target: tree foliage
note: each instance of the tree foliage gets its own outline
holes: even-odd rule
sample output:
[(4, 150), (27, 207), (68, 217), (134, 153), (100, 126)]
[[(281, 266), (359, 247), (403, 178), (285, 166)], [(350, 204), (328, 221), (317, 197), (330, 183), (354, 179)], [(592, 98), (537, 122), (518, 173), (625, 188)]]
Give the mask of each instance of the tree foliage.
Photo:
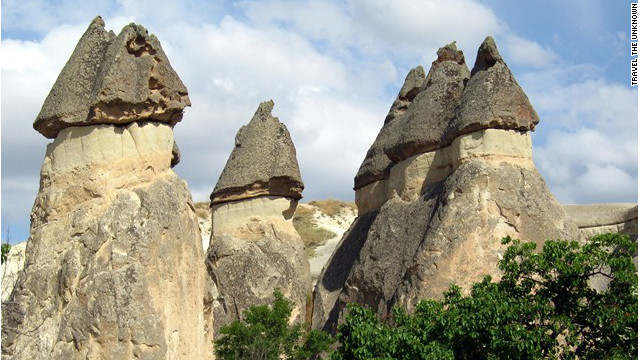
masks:
[[(411, 316), (399, 308), (395, 308), (390, 321), (380, 322), (372, 310), (353, 304), (348, 305), (348, 313), (343, 324), (338, 329), (337, 339), (340, 345), (331, 359), (576, 359), (628, 359), (637, 357), (637, 271), (631, 257), (636, 253), (637, 245), (626, 236), (615, 234), (595, 236), (582, 247), (577, 241), (546, 241), (541, 252), (535, 252), (536, 244), (504, 238), (503, 244), (511, 243), (498, 265), (505, 275), (496, 283), (488, 276), (474, 285), (469, 296), (463, 296), (459, 287), (453, 285), (441, 301), (421, 301)], [(607, 281), (609, 286), (598, 291), (589, 285), (596, 276)]]
[(265, 305), (249, 307), (243, 314), (244, 322), (236, 321), (221, 328), (221, 336), (215, 343), (215, 350), (217, 358), (226, 360), (237, 359), (266, 359), (270, 360), (289, 359), (307, 359), (314, 355), (327, 350), (332, 341), (331, 337), (325, 333), (317, 331), (305, 331), (301, 324), (290, 325), (289, 321), (293, 307), (293, 302), (284, 298), (283, 293), (278, 289), (274, 289), (274, 299), (272, 307)]

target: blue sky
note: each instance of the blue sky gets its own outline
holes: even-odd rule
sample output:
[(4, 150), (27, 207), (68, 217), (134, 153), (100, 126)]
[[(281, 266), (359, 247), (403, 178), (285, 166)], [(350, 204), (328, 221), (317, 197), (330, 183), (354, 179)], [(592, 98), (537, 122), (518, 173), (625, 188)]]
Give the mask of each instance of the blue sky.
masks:
[(28, 238), (29, 213), (38, 189), (39, 171), (48, 141), (32, 129), (32, 124), (51, 86), (90, 21), (98, 14), (105, 18), (106, 28), (118, 33), (125, 24), (136, 21), (158, 36), (172, 64), (188, 88), (193, 105), (174, 129), (183, 159), (174, 170), (188, 182), (195, 201), (206, 201), (232, 149), (236, 130), (248, 121), (260, 102), (272, 98), (275, 102), (274, 115), (287, 125), (297, 149), (307, 200), (327, 198), (353, 199), (353, 177), (378, 131), (409, 69), (418, 65), (429, 68), (438, 47), (455, 40), (464, 53), (470, 68), (474, 65), (476, 50), (486, 35), (493, 35), (504, 58), (542, 119), (533, 135), (535, 162), (553, 194), (563, 203), (638, 202), (638, 93), (629, 84), (629, 1), (591, 1), (409, 0), (306, 0), (216, 1), (96, 0), (2, 0), (1, 116), (2, 160), (2, 240), (9, 229), (12, 242)]

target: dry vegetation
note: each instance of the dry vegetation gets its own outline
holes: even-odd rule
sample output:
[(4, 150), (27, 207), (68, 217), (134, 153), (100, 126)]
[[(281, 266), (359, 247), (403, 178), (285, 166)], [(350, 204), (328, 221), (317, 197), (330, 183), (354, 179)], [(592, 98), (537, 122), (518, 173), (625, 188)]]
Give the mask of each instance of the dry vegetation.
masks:
[(315, 200), (308, 203), (311, 205), (313, 205), (319, 208), (321, 212), (331, 217), (336, 215), (340, 213), (343, 208), (351, 208), (357, 211), (357, 208), (354, 202), (344, 202), (339, 200), (333, 199), (329, 199), (325, 200)]
[(208, 202), (196, 202), (198, 203), (194, 203), (194, 206), (196, 214), (199, 218), (206, 219), (211, 217), (210, 203)]
[(324, 244), (329, 239), (337, 235), (334, 232), (317, 226), (316, 222), (313, 216), (314, 210), (302, 206), (298, 206), (294, 215), (293, 224), (303, 241), (308, 252), (308, 256), (312, 256), (314, 248)]

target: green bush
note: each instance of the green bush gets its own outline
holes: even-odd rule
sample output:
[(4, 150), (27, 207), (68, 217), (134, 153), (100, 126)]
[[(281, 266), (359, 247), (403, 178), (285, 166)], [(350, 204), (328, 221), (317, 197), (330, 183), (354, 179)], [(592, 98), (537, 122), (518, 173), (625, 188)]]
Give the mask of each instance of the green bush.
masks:
[[(629, 359), (637, 357), (637, 271), (631, 259), (638, 246), (626, 236), (610, 234), (594, 237), (582, 247), (577, 241), (547, 241), (539, 253), (534, 252), (536, 245), (505, 238), (502, 243), (511, 243), (499, 265), (504, 274), (499, 282), (492, 282), (490, 276), (474, 285), (469, 296), (463, 296), (458, 286), (452, 286), (441, 301), (423, 301), (416, 305), (414, 314), (410, 315), (400, 308), (395, 308), (390, 321), (380, 322), (372, 310), (353, 304), (348, 305), (348, 313), (343, 324), (338, 327), (337, 341), (341, 344), (331, 359), (576, 359)], [(595, 275), (603, 277), (610, 281), (606, 290), (599, 292), (589, 287), (589, 280)]]
[(290, 325), (289, 320), (294, 303), (285, 299), (281, 291), (277, 288), (274, 292), (275, 299), (271, 308), (265, 305), (251, 307), (243, 313), (244, 322), (235, 321), (229, 325), (222, 326), (221, 336), (214, 344), (216, 355), (219, 359), (266, 359), (270, 360), (289, 359), (307, 359), (312, 356), (327, 350), (332, 341), (331, 337), (325, 333), (317, 331), (305, 331), (301, 324)]
[(1, 246), (1, 263), (4, 264), (8, 257), (11, 247), (11, 245), (7, 243), (2, 243)]

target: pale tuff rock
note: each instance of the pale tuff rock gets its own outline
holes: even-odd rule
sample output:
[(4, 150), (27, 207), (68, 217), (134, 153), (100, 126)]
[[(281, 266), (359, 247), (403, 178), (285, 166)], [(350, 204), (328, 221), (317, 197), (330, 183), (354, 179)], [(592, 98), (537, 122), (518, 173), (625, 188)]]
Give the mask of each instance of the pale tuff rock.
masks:
[[(32, 212), (31, 234), (26, 253), (25, 271), (10, 299), (16, 304), (3, 309), (3, 353), (17, 358), (49, 359), (104, 358), (172, 358), (191, 355), (205, 358), (210, 351), (205, 332), (208, 320), (203, 314), (206, 278), (199, 232), (186, 184), (169, 169), (172, 143), (170, 126), (151, 123), (141, 126), (134, 124), (122, 129), (103, 125), (67, 128), (48, 149), (41, 175), (41, 187)], [(80, 142), (85, 144), (85, 151), (72, 151)]]
[(530, 169), (534, 167), (531, 150), (531, 138), (529, 133), (512, 130), (485, 129), (458, 137), (449, 146), (410, 157), (399, 162), (392, 167), (388, 179), (371, 183), (357, 190), (355, 196), (359, 213), (362, 214), (379, 209), (387, 200), (397, 196), (406, 201), (416, 200), (423, 192), (427, 185), (443, 180), (448, 176), (464, 162), (473, 159), (482, 158), (486, 160), (501, 161), (512, 163)]
[(304, 185), (301, 179), (296, 155), (296, 151), (286, 126), (271, 114), (274, 104), (272, 100), (260, 104), (249, 124), (241, 127), (236, 136), (234, 148), (210, 197), (213, 204), (265, 195), (282, 196), (294, 199), (301, 199)]
[(3, 303), (8, 300), (11, 293), (15, 285), (19, 272), (24, 268), (26, 241), (12, 245), (6, 260), (1, 267), (1, 299)]
[[(53, 115), (46, 121), (36, 121), (36, 127), (55, 140), (48, 146), (41, 172), (40, 188), (32, 210), (30, 235), (25, 252), (25, 264), (7, 304), (2, 307), (2, 355), (11, 359), (50, 359), (211, 358), (212, 325), (211, 320), (211, 298), (217, 295), (207, 275), (195, 211), (187, 186), (170, 168), (174, 143), (171, 121), (156, 121), (138, 112), (139, 99), (134, 101), (128, 94), (149, 92), (148, 83), (139, 82), (156, 60), (166, 63), (157, 66), (151, 73), (163, 74), (160, 78), (172, 78), (160, 69), (168, 64), (155, 37), (148, 37), (141, 27), (129, 24), (117, 39), (105, 32), (99, 17), (90, 25), (43, 107), (41, 114)], [(83, 98), (77, 88), (94, 84), (99, 79), (99, 99), (106, 99), (111, 89), (119, 100), (94, 103), (95, 97)], [(112, 122), (85, 122), (83, 116), (99, 108), (106, 113), (108, 104), (118, 108), (109, 114), (118, 117)], [(145, 58), (148, 51), (150, 62), (131, 60), (122, 51), (125, 45), (136, 49), (135, 53)], [(92, 64), (101, 66), (99, 76), (86, 69)], [(110, 46), (90, 39), (100, 36), (110, 39)], [(134, 113), (143, 117), (125, 118)], [(69, 69), (79, 72), (72, 76)], [(107, 63), (99, 59), (112, 58)]]
[(82, 126), (98, 124), (115, 124), (122, 125), (141, 120), (162, 122), (174, 125), (182, 119), (183, 109), (190, 104), (187, 90), (171, 66), (155, 35), (149, 35), (144, 27), (134, 24), (126, 25), (118, 36), (104, 29), (104, 21), (98, 16), (89, 26), (55, 83), (34, 123), (34, 128), (48, 138), (55, 138), (60, 130), (70, 126)]
[(220, 295), (213, 302), (214, 312), (223, 314), (216, 318), (215, 331), (223, 324), (241, 318), (243, 310), (253, 305), (266, 304), (273, 302), (273, 290), (276, 286), (295, 303), (292, 316), (294, 321), (303, 321), (305, 317), (307, 296), (310, 286), (310, 272), (303, 242), (293, 226), (292, 218), (304, 186), (300, 177), (295, 148), (286, 127), (271, 115), (273, 101), (262, 102), (250, 122), (238, 131), (235, 146), (211, 196), (212, 220), (212, 233), (207, 255), (207, 267)]
[(637, 240), (638, 232), (638, 205), (634, 203), (611, 203), (607, 204), (575, 205), (562, 205), (568, 216), (578, 227), (583, 238), (587, 238), (596, 235), (606, 233), (620, 233), (628, 235), (633, 239)]
[(419, 300), (439, 298), (452, 282), (466, 290), (485, 275), (501, 276), (496, 266), (505, 249), (499, 240), (506, 235), (540, 244), (546, 239), (578, 238), (580, 233), (550, 192), (532, 162), (530, 131), (538, 121), (537, 116), (500, 56), (491, 37), (481, 46), (476, 64), (469, 79), (462, 54), (451, 44), (440, 49), (423, 86), (404, 113), (385, 125), (381, 133), (392, 123), (394, 133), (385, 134), (386, 144), (382, 146), (390, 164), (387, 176), (367, 182), (356, 183), (356, 200), (360, 216), (345, 235), (321, 274), (314, 291), (313, 327), (331, 331), (335, 328), (340, 312), (347, 303), (355, 302), (372, 306), (380, 317), (386, 316), (396, 304), (411, 309)]
[[(291, 220), (297, 205), (297, 201), (283, 197), (269, 196), (261, 196), (242, 201), (221, 203), (212, 205), (212, 213), (214, 213), (212, 229), (212, 235), (217, 237), (226, 234), (242, 238), (246, 240), (255, 240), (258, 238), (266, 236), (270, 237), (277, 236), (276, 232), (285, 232), (289, 235), (296, 236), (296, 231), (292, 224)], [(257, 228), (251, 225), (265, 221), (277, 225), (271, 229), (263, 229), (257, 232)]]
[(295, 200), (271, 196), (261, 196), (255, 198), (213, 205), (213, 230), (211, 243), (207, 255), (210, 276), (214, 279), (220, 294), (218, 300), (226, 315), (225, 318), (216, 318), (217, 326), (242, 318), (242, 311), (254, 305), (265, 304), (273, 300), (273, 289), (279, 287), (286, 296), (295, 303), (292, 316), (295, 321), (304, 321), (306, 298), (310, 288), (310, 270), (303, 244), (292, 223), (293, 213), (297, 204)]
[(204, 250), (208, 249), (211, 236), (212, 226), (212, 214), (209, 202), (198, 202), (194, 204), (197, 217), (201, 235), (202, 239), (202, 244)]

